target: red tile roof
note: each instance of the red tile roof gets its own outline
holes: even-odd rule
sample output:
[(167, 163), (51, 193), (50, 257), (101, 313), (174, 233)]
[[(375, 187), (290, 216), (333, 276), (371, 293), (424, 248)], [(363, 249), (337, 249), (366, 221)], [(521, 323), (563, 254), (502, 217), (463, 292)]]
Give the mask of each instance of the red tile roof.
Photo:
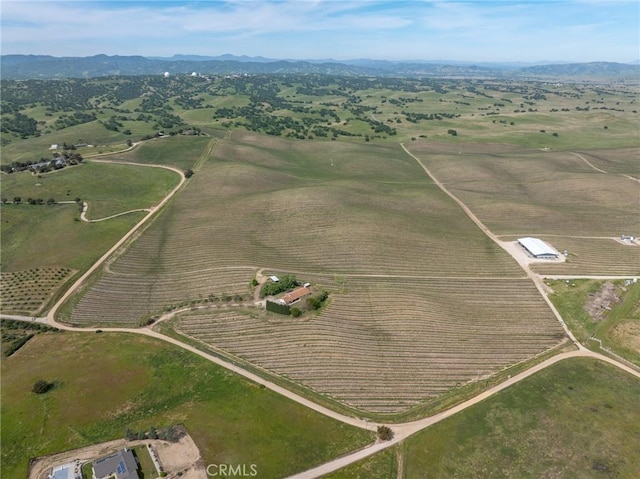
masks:
[(311, 288), (303, 286), (299, 288), (284, 295), (282, 298), (286, 304), (290, 304), (294, 302), (299, 299), (311, 294)]

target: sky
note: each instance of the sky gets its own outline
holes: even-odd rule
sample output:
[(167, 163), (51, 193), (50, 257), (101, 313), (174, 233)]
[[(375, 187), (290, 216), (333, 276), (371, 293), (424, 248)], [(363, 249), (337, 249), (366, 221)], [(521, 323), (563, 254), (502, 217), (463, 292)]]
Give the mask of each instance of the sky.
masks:
[(285, 59), (320, 59), (443, 60), (481, 62), (577, 62), (601, 61), (634, 62), (640, 60), (640, 2), (635, 0), (554, 0), (509, 1), (505, 0), (441, 1), (313, 0), (264, 0), (136, 1), (122, 0), (100, 1), (89, 0), (61, 1), (0, 0), (1, 54), (35, 54), (59, 56), (122, 55), (169, 56), (181, 54), (214, 56), (228, 54)]

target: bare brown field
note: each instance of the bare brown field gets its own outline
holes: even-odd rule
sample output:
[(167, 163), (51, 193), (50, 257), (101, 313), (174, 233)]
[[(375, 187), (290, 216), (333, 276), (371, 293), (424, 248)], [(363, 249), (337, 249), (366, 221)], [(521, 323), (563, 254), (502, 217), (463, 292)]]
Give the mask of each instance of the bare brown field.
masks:
[(362, 410), (381, 413), (400, 412), (457, 386), (489, 376), (494, 372), (555, 346), (564, 336), (561, 328), (531, 282), (527, 280), (413, 279), (344, 277), (339, 285), (327, 277), (323, 282), (331, 291), (329, 307), (320, 315), (299, 319), (247, 310), (198, 310), (181, 314), (178, 327), (181, 332), (305, 385), (319, 392)]
[(106, 321), (137, 322), (140, 315), (162, 310), (170, 303), (193, 300), (213, 294), (245, 294), (256, 269), (263, 268), (334, 275), (361, 274), (469, 277), (521, 277), (523, 273), (507, 254), (479, 231), (454, 202), (441, 193), (415, 162), (394, 145), (356, 145), (334, 142), (327, 148), (319, 149), (310, 142), (292, 142), (278, 138), (247, 134), (234, 134), (235, 142), (220, 140), (212, 155), (171, 205), (123, 255), (114, 261), (80, 302), (70, 320), (79, 323)]
[[(495, 234), (502, 235), (556, 234), (571, 236), (617, 236), (637, 224), (640, 185), (619, 173), (613, 174), (598, 172), (573, 153), (532, 151), (488, 154), (467, 154), (464, 146), (461, 154), (432, 154), (433, 147), (425, 143), (415, 142), (408, 146), (447, 188), (467, 205)], [(633, 171), (636, 167), (631, 166), (630, 155), (639, 150), (625, 150), (620, 153), (603, 152), (604, 157), (617, 164), (620, 171)]]
[(640, 275), (640, 245), (624, 245), (612, 239), (573, 238), (559, 237), (541, 237), (545, 240), (554, 245), (559, 251), (568, 250), (567, 262), (551, 264), (535, 264), (532, 268), (536, 273), (551, 275), (623, 275), (636, 276)]
[(575, 151), (584, 157), (595, 166), (609, 173), (627, 174), (636, 177), (640, 176), (640, 151), (636, 148), (620, 148), (622, 149), (587, 151)]

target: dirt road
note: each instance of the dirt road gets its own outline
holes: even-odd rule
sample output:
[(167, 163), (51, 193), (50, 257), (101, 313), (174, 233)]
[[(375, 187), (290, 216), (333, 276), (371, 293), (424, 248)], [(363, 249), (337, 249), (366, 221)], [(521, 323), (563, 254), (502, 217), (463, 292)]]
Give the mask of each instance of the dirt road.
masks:
[(55, 323), (55, 315), (60, 307), (82, 284), (91, 274), (95, 271), (116, 251), (130, 238), (146, 223), (152, 218), (156, 211), (160, 210), (175, 194), (184, 184), (186, 180), (182, 171), (176, 167), (160, 165), (148, 165), (137, 163), (118, 162), (110, 160), (92, 160), (97, 162), (127, 164), (168, 169), (177, 173), (180, 178), (178, 185), (174, 187), (160, 203), (153, 208), (130, 230), (111, 248), (90, 267), (65, 293), (49, 312), (47, 317), (50, 321)]
[[(640, 378), (640, 372), (622, 363), (584, 348), (567, 328), (559, 313), (545, 294), (542, 276), (532, 272), (528, 266), (529, 262), (520, 259), (510, 252), (508, 247), (481, 222), (465, 204), (449, 191), (440, 181), (436, 179), (420, 160), (401, 145), (405, 152), (417, 161), (426, 173), (442, 191), (458, 204), (468, 217), (491, 239), (513, 257), (532, 280), (578, 350), (571, 352), (560, 354), (542, 362), (473, 398), (448, 410), (421, 420), (390, 426), (394, 432), (394, 440), (387, 442), (374, 444), (366, 448), (291, 477), (300, 478), (315, 478), (336, 470), (389, 447), (418, 432), (483, 400), (549, 366), (565, 359), (576, 357), (592, 357), (612, 364)], [(234, 372), (277, 393), (324, 415), (353, 426), (374, 431), (379, 424), (366, 421), (362, 419), (338, 413), (275, 384), (218, 357), (207, 354), (185, 343), (147, 328), (136, 329), (130, 328), (100, 328), (104, 333), (115, 332), (144, 335), (162, 340), (180, 347)], [(46, 323), (64, 330), (84, 332), (93, 332), (97, 328), (77, 328), (58, 323), (55, 319), (55, 314), (60, 306), (85, 280), (92, 273), (150, 219), (183, 185), (185, 180), (180, 170), (172, 167), (166, 167), (175, 171), (181, 175), (181, 181), (154, 210), (150, 212), (88, 270), (63, 296), (54, 306), (47, 316)]]
[(289, 477), (288, 479), (315, 479), (340, 469), (392, 446), (402, 441), (412, 435), (462, 411), (486, 399), (536, 373), (562, 360), (579, 357), (589, 357), (605, 361), (622, 369), (640, 379), (640, 372), (603, 355), (585, 349), (560, 354), (538, 364), (521, 373), (514, 376), (505, 381), (466, 401), (445, 411), (429, 417), (415, 421), (391, 426), (395, 437), (389, 442), (378, 443), (321, 465), (317, 467)]
[(530, 261), (526, 260), (524, 256), (514, 249), (511, 242), (506, 242), (501, 240), (494, 234), (489, 229), (465, 204), (445, 187), (443, 183), (436, 178), (422, 162), (419, 158), (412, 153), (400, 142), (402, 149), (419, 164), (425, 172), (444, 193), (456, 202), (465, 213), (478, 227), (482, 232), (510, 255), (511, 255), (533, 282), (536, 288), (553, 313), (556, 318), (563, 328), (566, 334), (579, 349), (584, 349), (566, 325), (559, 312), (547, 296), (543, 279), (529, 268)]

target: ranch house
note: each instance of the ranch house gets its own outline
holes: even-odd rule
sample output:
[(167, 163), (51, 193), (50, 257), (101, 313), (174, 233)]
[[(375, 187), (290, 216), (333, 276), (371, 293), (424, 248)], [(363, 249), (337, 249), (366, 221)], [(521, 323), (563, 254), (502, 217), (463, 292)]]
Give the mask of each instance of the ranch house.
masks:
[(105, 479), (109, 478), (124, 479), (139, 479), (137, 460), (130, 449), (123, 449), (114, 454), (101, 458), (93, 462), (93, 479)]
[(289, 305), (293, 304), (302, 299), (310, 295), (311, 291), (310, 287), (305, 285), (290, 292), (286, 294), (281, 298), (285, 305)]
[(528, 237), (518, 238), (518, 243), (532, 256), (537, 259), (559, 259), (560, 253), (543, 241), (537, 238)]

